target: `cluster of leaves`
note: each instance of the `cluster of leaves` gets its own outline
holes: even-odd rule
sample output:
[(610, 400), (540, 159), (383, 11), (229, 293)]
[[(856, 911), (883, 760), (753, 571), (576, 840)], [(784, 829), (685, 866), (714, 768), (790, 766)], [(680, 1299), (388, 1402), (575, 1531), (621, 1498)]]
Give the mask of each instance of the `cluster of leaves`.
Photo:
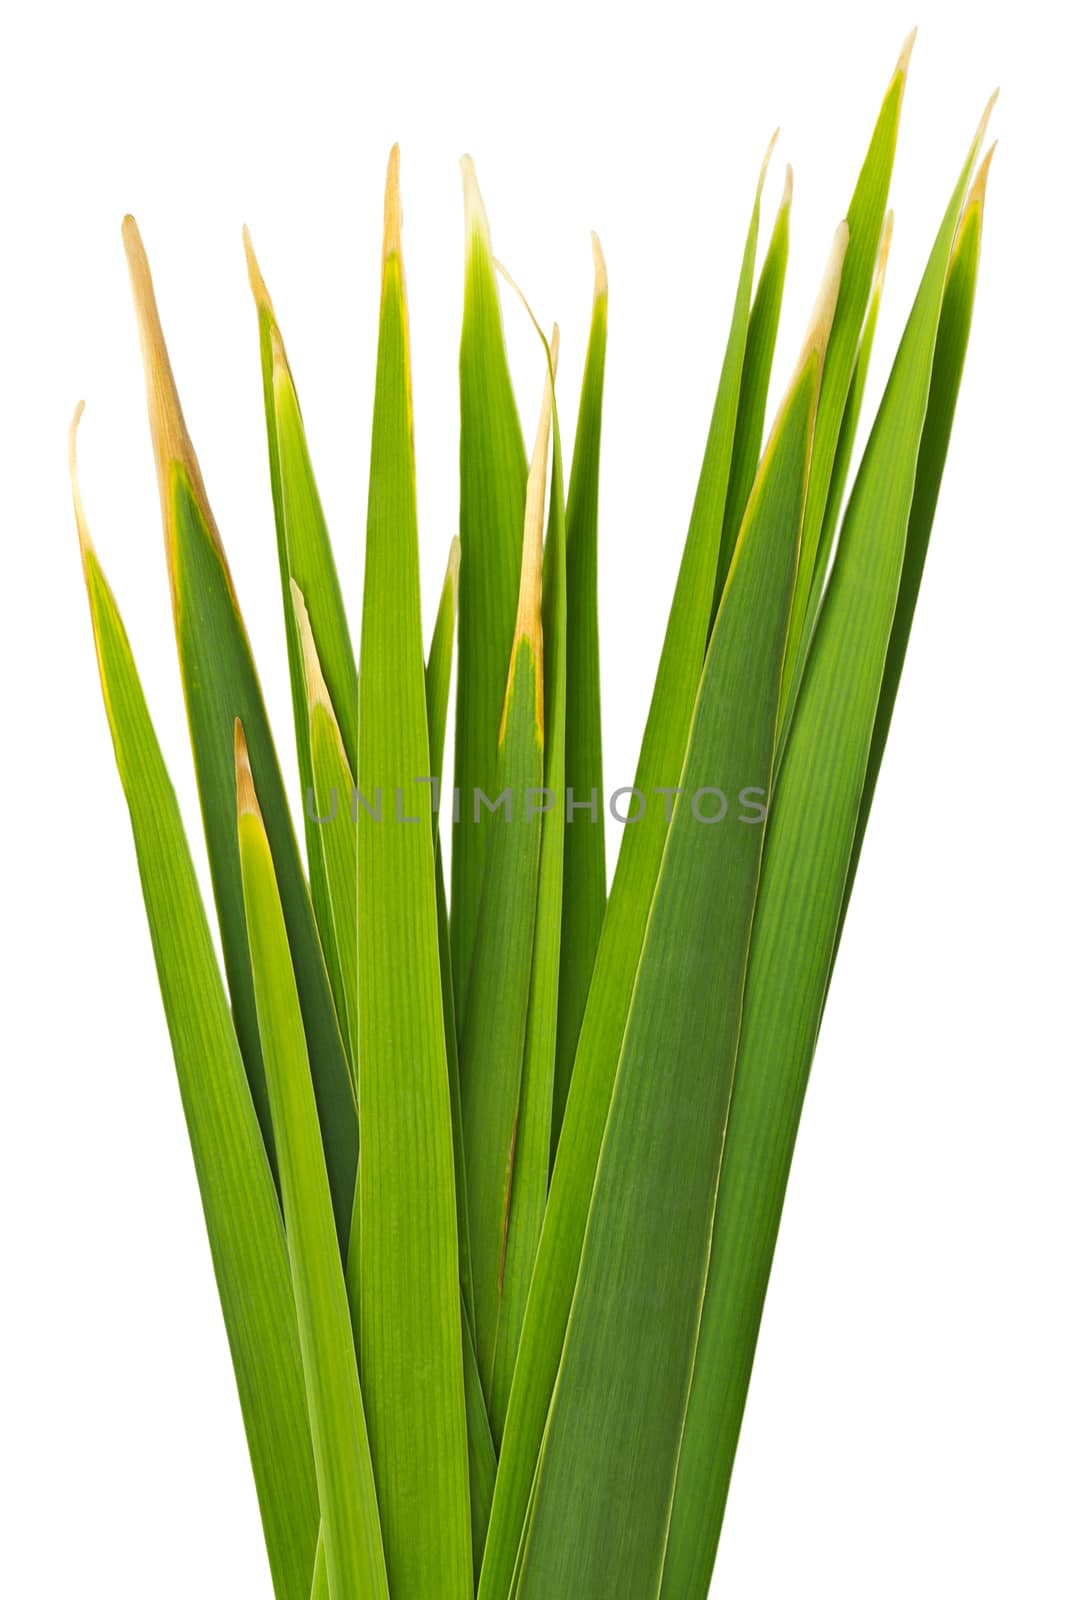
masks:
[[(270, 467), (305, 824), (305, 872), (245, 627), (175, 388), (142, 244), (131, 218), (124, 231), (142, 338), (176, 634), (226, 972), (220, 972), (177, 806), (115, 602), (89, 538), (72, 464), (77, 519), (104, 698), (125, 795), (277, 1595), (284, 1600), (557, 1600), (562, 1597), (701, 1600), (712, 1569), (807, 1076), (900, 677), (959, 388), (973, 305), (988, 163), (974, 176), (984, 121), (948, 202), (849, 496), (844, 498), (884, 279), (891, 215), (886, 211), (908, 52), (893, 76), (794, 371), (764, 444), (766, 404), (788, 253), (791, 177), (757, 278), (760, 175), (698, 487), (634, 783), (674, 801), (626, 830), (608, 896), (602, 818), (544, 801), (513, 822), (472, 816), (471, 795), (602, 794), (597, 616), (597, 491), (607, 323), (607, 279), (598, 243), (591, 327), (569, 484), (564, 485), (550, 340), (542, 413), (528, 460), (505, 355), (490, 232), (472, 166), (464, 162), (467, 283), (460, 353), (461, 509), (427, 661), (423, 656), (407, 320), (396, 151), (388, 167), (359, 674), (288, 360), (269, 295), (246, 237), (259, 329)], [(457, 616), (456, 788), (450, 904), (424, 776), (441, 772)], [(706, 783), (768, 794), (766, 820), (711, 828), (692, 825), (692, 803)]]

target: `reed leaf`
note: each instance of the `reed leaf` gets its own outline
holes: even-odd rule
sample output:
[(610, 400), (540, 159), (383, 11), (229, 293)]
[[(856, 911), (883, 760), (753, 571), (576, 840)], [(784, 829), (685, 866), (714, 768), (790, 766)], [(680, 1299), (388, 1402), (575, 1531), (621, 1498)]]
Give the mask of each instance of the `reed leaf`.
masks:
[[(635, 974), (667, 830), (663, 812), (652, 810), (623, 835), (577, 1050), (500, 1449), (499, 1467), (479, 1592), (484, 1600), (506, 1600), (514, 1568), (541, 1438), (557, 1370), (580, 1254), (586, 1217)], [(635, 789), (647, 795), (678, 785), (694, 703), (703, 668), (751, 300), (764, 162), (746, 239), (733, 314), (697, 492), (638, 763)]]
[(295, 979), (277, 881), (240, 722), (234, 734), (239, 851), (254, 985), (276, 1146), (321, 1513), (325, 1564), (331, 1600), (388, 1600), (389, 1593), (369, 1445), (324, 1154)]
[(710, 1581), (794, 1144), (851, 866), (888, 648), (893, 628), (942, 305), (958, 219), (985, 125), (983, 120), (945, 214), (905, 330), (852, 493), (773, 799), (748, 970), (744, 1018), (718, 1196), (708, 1282), (680, 1459), (661, 1593), (665, 1600), (703, 1600)]
[(606, 875), (598, 613), (598, 516), (600, 451), (607, 331), (608, 286), (605, 262), (598, 238), (593, 234), (594, 280), (593, 305), (566, 505), (566, 688), (565, 775), (567, 822), (565, 829), (561, 959), (559, 970), (558, 1039), (553, 1098), (552, 1156), (557, 1144), (606, 905)]
[(305, 1600), (311, 1576), (319, 1512), (294, 1301), (281, 1213), (177, 803), (151, 721), (121, 616), (90, 540), (75, 473), (74, 418), (70, 448), (74, 503), (103, 697), (132, 828), (146, 913), (258, 1498), (274, 1592), (279, 1600)]
[[(516, 1594), (522, 1600), (553, 1596), (653, 1595), (658, 1583), (705, 1279), (718, 1165), (729, 1102), (763, 839), (764, 806), (722, 820), (733, 796), (768, 795), (780, 686), (820, 369), (832, 319), (848, 231), (841, 226), (810, 335), (771, 437), (744, 522), (711, 642), (635, 985), (595, 1182), (566, 1338), (541, 1450)], [(648, 1307), (655, 1306), (656, 1337), (647, 1338)]]
[[(544, 753), (545, 814), (541, 826), (534, 937), (499, 1320), (490, 1407), (495, 1434), (500, 1435), (505, 1417), (548, 1191), (559, 1016), (562, 1001), (561, 980), (566, 814), (563, 796), (566, 785), (566, 720), (569, 708), (567, 539), (561, 446), (555, 396), (551, 392), (552, 462), (544, 551), (543, 600), (545, 734)], [(555, 346), (547, 350), (550, 383), (558, 332)]]
[(508, 675), (518, 595), (528, 466), (516, 402), (508, 370), (489, 224), (471, 159), (462, 162), (466, 227), (465, 294), (459, 361), (460, 428), (460, 537), (463, 555), (459, 581), (458, 660), (454, 778), (461, 802), (453, 817), (451, 928), (455, 998), (461, 1035), (488, 843), (487, 831), (474, 822), (472, 804), (475, 787), (487, 790), (495, 778), (500, 714)]
[(812, 460), (785, 669), (782, 721), (791, 704), (794, 678), (799, 670), (803, 619), (807, 611), (841, 425), (853, 374), (882, 234), (899, 127), (906, 78), (916, 30), (908, 36), (891, 79), (847, 213), (850, 242), (842, 280), (836, 321), (826, 358)]
[(133, 218), (127, 218), (123, 230), (140, 330), (179, 657), (212, 878), (236, 1029), (268, 1152), (273, 1153), (273, 1138), (256, 1016), (237, 845), (232, 744), (234, 720), (240, 717), (258, 777), (258, 790), (285, 911), (324, 1142), (341, 1253), (347, 1250), (358, 1148), (354, 1090), (258, 678), (229, 570), (181, 409), (160, 322), (146, 256)]
[(788, 259), (793, 182), (792, 167), (788, 166), (781, 200), (754, 297), (745, 349), (734, 443), (731, 462), (714, 601), (714, 614), (718, 607), (762, 450), (765, 413)]
[(548, 375), (529, 476), (524, 519), (522, 568), (511, 658), (502, 711), (491, 817), (478, 825), (490, 831), (468, 999), (460, 1030), (460, 1065), (469, 1208), (475, 1342), (492, 1423), (492, 1397), (529, 998), (529, 977), (533, 956), (544, 783), (544, 672), (541, 604), (543, 528), (551, 420), (551, 381)]
[(391, 1592), (395, 1600), (432, 1594), (457, 1600), (472, 1593), (471, 1529), (462, 1361), (454, 1163), (439, 955), (432, 827), (424, 818), (429, 796), (416, 780), (429, 777), (429, 748), (420, 607), (408, 324), (400, 236), (398, 152), (393, 149), (386, 186), (381, 305), (367, 526), (359, 717), (359, 781), (365, 796), (389, 795), (390, 813), (357, 826), (361, 1155), (359, 1191), (360, 1360)]
[[(257, 308), (269, 463), (286, 634), (311, 896), (343, 1033), (348, 1044), (357, 1032), (343, 1015), (344, 993), (322, 858), (324, 842), (320, 826), (307, 813), (306, 798), (313, 785), (308, 702), (302, 672), (300, 641), (293, 610), (291, 586), (295, 582), (315, 611), (320, 670), (329, 692), (348, 764), (354, 768), (357, 745), (357, 684), (355, 659), (328, 532), (309, 455), (298, 398), (272, 302), (257, 261), (247, 227), (244, 242), (249, 281)], [(358, 1070), (349, 1056), (354, 1078)]]
[(306, 702), (308, 778), (305, 794), (305, 813), (308, 838), (316, 837), (314, 856), (321, 862), (322, 881), (316, 910), (319, 929), (327, 930), (336, 965), (333, 988), (358, 1097), (358, 973), (355, 815), (353, 810), (354, 780), (336, 713), (325, 678), (305, 598), (295, 579), (290, 579), (290, 607), (297, 632), (300, 659), (297, 665)]

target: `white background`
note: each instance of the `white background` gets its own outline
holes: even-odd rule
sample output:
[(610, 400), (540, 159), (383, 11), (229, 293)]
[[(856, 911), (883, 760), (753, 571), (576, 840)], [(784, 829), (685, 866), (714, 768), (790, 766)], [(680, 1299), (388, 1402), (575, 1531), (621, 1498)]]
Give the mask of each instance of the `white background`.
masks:
[[(286, 336), (352, 617), (358, 619), (384, 170), (391, 140), (401, 141), (427, 619), (457, 522), (457, 357), (462, 275), (461, 152), (475, 154), (498, 250), (544, 320), (561, 322), (563, 438), (569, 447), (592, 288), (587, 228), (600, 231), (612, 282), (600, 531), (606, 777), (617, 786), (632, 772), (713, 396), (754, 180), (769, 133), (783, 125), (763, 213), (767, 236), (787, 159), (796, 167), (792, 252), (774, 387), (791, 364), (832, 231), (843, 212), (903, 35), (920, 22), (894, 182), (896, 236), (868, 396), (878, 395), (929, 245), (988, 91), (1002, 84), (975, 329), (913, 643), (799, 1141), (714, 1589), (721, 1599), (1063, 1596), (1063, 1138), (1061, 748), (1063, 522), (1055, 475), (1062, 452), (1062, 220), (1058, 56), (1043, 6), (807, 4), (626, 7), (141, 5), (24, 6), (5, 23), (0, 69), (2, 275), (4, 984), (0, 1186), (4, 1255), (0, 1374), (5, 1478), (0, 1594), (265, 1597), (268, 1573), (128, 835), (97, 684), (65, 474), (65, 425), (83, 396), (83, 489), (98, 548), (117, 590), (201, 866), (204, 862), (176, 668), (156, 496), (119, 223), (133, 209), (144, 232), (188, 419), (229, 554), (289, 773), (294, 772), (253, 307), (245, 283), (239, 225), (249, 222)], [(526, 425), (538, 406), (541, 357), (522, 315), (505, 294), (510, 349)]]

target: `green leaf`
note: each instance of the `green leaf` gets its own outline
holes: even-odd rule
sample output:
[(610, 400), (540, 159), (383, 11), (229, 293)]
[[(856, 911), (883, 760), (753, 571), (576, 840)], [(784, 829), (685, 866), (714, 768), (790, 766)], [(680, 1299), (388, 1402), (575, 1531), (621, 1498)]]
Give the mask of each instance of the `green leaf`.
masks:
[(845, 492), (864, 395), (874, 337), (878, 320), (893, 226), (893, 213), (889, 211), (886, 216), (872, 291), (841, 424), (806, 612), (804, 616), (797, 659), (799, 666), (791, 685), (792, 704), (786, 708), (778, 755), (782, 754), (802, 673), (824, 593), (825, 583)]
[(353, 1071), (358, 1101), (358, 1025), (357, 859), (356, 826), (352, 802), (355, 785), (336, 714), (325, 678), (305, 599), (294, 578), (290, 582), (290, 603), (301, 657), (297, 665), (307, 709), (309, 780), (305, 810), (308, 837), (315, 833), (322, 875), (317, 921), (320, 928), (328, 927), (336, 965), (334, 992)]
[[(713, 632), (635, 985), (595, 1182), (563, 1352), (541, 1449), (517, 1592), (522, 1599), (656, 1594), (662, 1564), (674, 1477), (706, 1277), (715, 1192), (739, 1030), (747, 951), (756, 898), (784, 654), (821, 362), (831, 323), (846, 233), (835, 246), (813, 334), (771, 437), (745, 519)], [(655, 1338), (647, 1337), (650, 1308), (654, 1308)]]
[(786, 170), (784, 190), (753, 302), (746, 343), (736, 426), (718, 567), (714, 607), (716, 614), (762, 451), (766, 404), (778, 328), (789, 248), (793, 176), (791, 165)]
[(251, 651), (225, 557), (181, 411), (156, 306), (147, 260), (133, 219), (128, 217), (123, 230), (140, 327), (180, 663), (213, 884), (236, 1027), (268, 1154), (273, 1142), (252, 985), (236, 834), (232, 738), (234, 720), (240, 717), (258, 777), (259, 796), (279, 883), (298, 986), (342, 1252), (347, 1249), (358, 1147), (354, 1092), (299, 853)]
[(382, 791), (382, 821), (363, 819), (357, 828), (361, 1156), (359, 1189), (360, 1359), (391, 1591), (394, 1600), (462, 1599), (472, 1593), (471, 1526), (462, 1361), (455, 1183), (434, 876), (434, 845), (425, 787), (430, 767), (419, 586), (408, 324), (400, 241), (398, 151), (392, 151), (386, 192), (381, 309), (368, 503), (359, 718), (359, 786), (370, 803)]
[(959, 227), (946, 282), (910, 512), (903, 565), (875, 721), (841, 917), (841, 927), (847, 909), (888, 736), (908, 644), (946, 459), (967, 350), (975, 297), (988, 170), (995, 146), (991, 147), (976, 176)]
[(748, 972), (744, 1019), (718, 1196), (709, 1277), (681, 1456), (661, 1594), (664, 1600), (703, 1600), (710, 1580), (805, 1087), (819, 1025), (850, 864), (897, 599), (945, 283), (965, 188), (985, 129), (983, 122), (946, 212), (909, 319), (852, 493), (773, 799)]
[(906, 41), (885, 96), (847, 214), (850, 242), (843, 275), (836, 320), (827, 355), (817, 418), (784, 681), (782, 721), (789, 706), (793, 679), (802, 663), (799, 653), (803, 619), (807, 610), (840, 430), (851, 382), (884, 223), (889, 186), (894, 160), (907, 70), (915, 35), (913, 31)]
[(272, 1115), (321, 1512), (325, 1562), (331, 1600), (388, 1600), (388, 1586), (369, 1444), (323, 1148), (296, 985), (278, 887), (241, 727), (237, 722), (235, 758), (239, 848), (254, 985)]
[(493, 1423), (494, 1371), (508, 1236), (508, 1227), (533, 956), (544, 783), (544, 681), (541, 588), (542, 541), (551, 417), (551, 383), (548, 377), (529, 477), (524, 520), (523, 559), (510, 666), (503, 703), (492, 803), (499, 808), (477, 824), (490, 833), (468, 997), (460, 1032), (460, 1064), (464, 1144), (466, 1156), (474, 1308), (473, 1325), (479, 1365)]
[[(565, 836), (568, 830), (563, 796), (566, 785), (566, 721), (569, 703), (567, 663), (568, 635), (567, 549), (561, 448), (555, 398), (550, 392), (553, 462), (544, 551), (543, 613), (545, 714), (544, 782), (548, 795), (555, 797), (542, 821), (533, 949), (503, 1279), (490, 1412), (497, 1438), (502, 1432), (548, 1192), (557, 1041), (557, 1019), (561, 996), (561, 967)], [(553, 352), (546, 349), (551, 374)]]
[(156, 738), (120, 614), (92, 547), (75, 481), (75, 507), (104, 701), (131, 821), (146, 912), (254, 1476), (274, 1589), (280, 1600), (307, 1600), (319, 1514), (293, 1295), (280, 1210), (176, 800)]
[(313, 786), (307, 696), (301, 673), (301, 656), (291, 597), (291, 584), (295, 582), (315, 612), (320, 670), (329, 690), (349, 766), (354, 767), (357, 745), (357, 681), (354, 654), (328, 533), (307, 445), (299, 403), (276, 317), (246, 227), (244, 241), (249, 279), (257, 309), (269, 459), (299, 767), (311, 894), (328, 970), (346, 1044), (357, 1031), (343, 1014), (342, 984), (325, 879), (321, 828), (306, 813), (306, 796)]
[(460, 536), (463, 555), (459, 581), (458, 656), (455, 762), (455, 783), (461, 799), (453, 824), (451, 925), (455, 998), (461, 1034), (488, 842), (485, 828), (474, 823), (472, 805), (475, 787), (487, 791), (495, 777), (500, 714), (508, 673), (519, 586), (527, 464), (518, 412), (508, 371), (489, 225), (470, 158), (463, 159), (466, 230), (465, 298), (459, 361), (460, 401)]
[[(457, 1033), (449, 931), (449, 919), (439, 834), (439, 788), (438, 809), (434, 811), (435, 877), (439, 953), (443, 997), (456, 1189), (460, 1285), (465, 1315), (473, 1329), (473, 1297), (470, 1255), (470, 1240)], [(452, 541), (426, 668), (427, 708), (431, 774), (439, 786), (443, 762), (454, 637), (461, 547), (458, 538)]]
[(607, 278), (602, 249), (593, 234), (595, 277), (592, 315), (566, 506), (566, 692), (564, 785), (578, 805), (565, 827), (562, 950), (559, 970), (558, 1037), (551, 1151), (557, 1144), (606, 905), (606, 880), (597, 588), (599, 468), (607, 326)]
[[(472, 1293), (465, 1161), (448, 920), (440, 845), (437, 830), (439, 815), (434, 814), (435, 870), (438, 922), (438, 948), (440, 956), (448, 1066), (457, 1208), (459, 1273), (462, 1307), (463, 1370), (466, 1409), (474, 1580), (479, 1574), (496, 1474), (496, 1455), (478, 1368), (472, 1328)], [(431, 772), (439, 779), (443, 758), (454, 634), (460, 550), (459, 539), (453, 539), (426, 668), (428, 724)]]
[[(558, 1366), (579, 1259), (585, 1223), (634, 978), (667, 830), (664, 805), (625, 830), (607, 909), (576, 1056), (509, 1403), (479, 1594), (486, 1600), (505, 1600), (513, 1571), (540, 1442)], [(749, 226), (728, 340), (699, 483), (638, 763), (635, 788), (649, 797), (678, 783), (703, 666), (734, 433), (751, 296), (764, 165)]]

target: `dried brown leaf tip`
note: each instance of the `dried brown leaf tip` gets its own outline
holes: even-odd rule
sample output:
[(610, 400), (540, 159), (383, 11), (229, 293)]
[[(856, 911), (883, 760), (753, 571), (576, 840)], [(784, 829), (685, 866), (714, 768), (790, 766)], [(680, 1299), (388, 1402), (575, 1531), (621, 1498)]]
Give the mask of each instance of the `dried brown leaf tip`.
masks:
[(241, 720), (236, 718), (234, 728), (234, 751), (238, 817), (245, 815), (252, 815), (262, 821), (261, 813), (254, 784), (246, 741)]

